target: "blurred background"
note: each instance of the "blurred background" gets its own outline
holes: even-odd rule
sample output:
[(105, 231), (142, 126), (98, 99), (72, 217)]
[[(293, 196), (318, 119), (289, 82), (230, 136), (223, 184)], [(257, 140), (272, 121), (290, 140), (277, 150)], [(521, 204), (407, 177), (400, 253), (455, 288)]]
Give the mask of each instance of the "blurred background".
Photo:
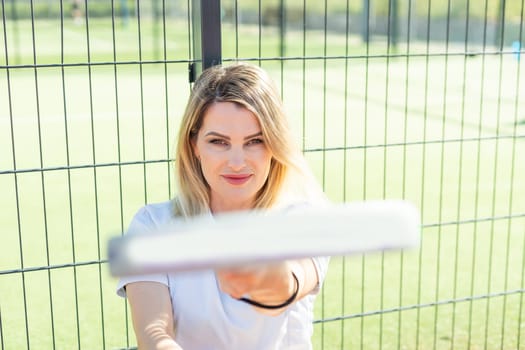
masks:
[(136, 345), (126, 301), (115, 295), (116, 280), (108, 272), (106, 257), (107, 239), (123, 233), (135, 212), (146, 203), (168, 200), (176, 194), (173, 177), (175, 135), (194, 77), (208, 58), (221, 62), (247, 61), (263, 66), (277, 82), (298, 142), (329, 197), (334, 201), (405, 198), (420, 208), (423, 222), (421, 247), (415, 250), (333, 258), (324, 288), (316, 303), (313, 349), (525, 349), (525, 70), (522, 64), (525, 2), (521, 0), (361, 0), (224, 0), (219, 3), (208, 0), (135, 1), (121, 0), (5, 0), (1, 2), (0, 101), (0, 339), (1, 349), (133, 349)]

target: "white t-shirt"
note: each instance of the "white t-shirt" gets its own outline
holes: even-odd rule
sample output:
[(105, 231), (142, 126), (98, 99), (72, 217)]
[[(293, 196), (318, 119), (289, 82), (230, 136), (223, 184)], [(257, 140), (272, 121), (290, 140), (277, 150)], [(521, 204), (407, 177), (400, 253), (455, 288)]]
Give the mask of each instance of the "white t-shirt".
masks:
[[(174, 340), (186, 350), (252, 349), (257, 350), (280, 350), (311, 349), (311, 338), (313, 331), (313, 304), (327, 270), (329, 258), (325, 257), (313, 258), (321, 283), (307, 296), (288, 307), (286, 311), (277, 316), (267, 316), (256, 311), (251, 305), (235, 299), (220, 290), (213, 270), (183, 273), (126, 277), (119, 280), (117, 290), (118, 295), (125, 297), (125, 285), (132, 282), (145, 281), (154, 281), (168, 286), (171, 297), (176, 334)], [(151, 231), (174, 222), (172, 201), (144, 206), (138, 211), (129, 226), (128, 233)]]

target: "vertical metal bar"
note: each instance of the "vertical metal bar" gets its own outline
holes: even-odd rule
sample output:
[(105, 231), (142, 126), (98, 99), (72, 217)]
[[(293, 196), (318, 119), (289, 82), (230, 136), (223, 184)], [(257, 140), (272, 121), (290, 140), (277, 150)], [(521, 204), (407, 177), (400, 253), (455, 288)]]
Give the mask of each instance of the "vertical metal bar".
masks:
[[(443, 199), (446, 194), (444, 193), (445, 161), (446, 128), (447, 116), (447, 102), (448, 80), (448, 73), (449, 69), (448, 58), (450, 42), (451, 0), (447, 0), (446, 35), (444, 62), (443, 93), (443, 99), (441, 113), (442, 117), (441, 130), (441, 144), (439, 166), (440, 171), (439, 178), (439, 194), (438, 217), (437, 246), (436, 257), (437, 261), (435, 273), (435, 300), (439, 301), (439, 296), (441, 280), (441, 262), (442, 240), (443, 230), (442, 232), (443, 212), (443, 208), (445, 205)], [(433, 349), (437, 348), (438, 335), (439, 331), (439, 307), (437, 304), (434, 310), (434, 324), (433, 345)]]
[[(370, 43), (368, 35), (370, 26), (370, 1), (366, 0), (365, 7), (363, 10), (366, 14), (365, 22), (367, 37), (365, 42), (366, 46), (365, 59), (365, 80), (364, 93), (363, 134), (363, 186), (362, 199), (366, 201), (367, 195), (367, 176), (368, 154), (367, 146), (368, 140), (368, 127), (369, 105), (369, 85), (370, 51)], [(366, 277), (366, 263), (367, 261), (365, 253), (361, 257), (361, 285), (365, 287)], [(360, 349), (363, 349), (365, 344), (364, 337), (365, 332), (364, 331), (365, 326), (364, 323), (364, 316), (360, 316)], [(364, 288), (361, 289), (360, 304), (361, 308), (360, 309), (361, 314), (363, 314), (365, 309), (365, 297)]]
[[(385, 91), (384, 112), (383, 155), (383, 172), (382, 197), (386, 199), (387, 193), (388, 169), (388, 124), (390, 108), (389, 107), (389, 102), (391, 94), (390, 84), (391, 64), (391, 59), (392, 51), (395, 50), (397, 43), (397, 25), (398, 11), (397, 0), (390, 0), (389, 3), (388, 14), (387, 37), (386, 71), (385, 74)], [(380, 300), (380, 309), (384, 311), (385, 299), (385, 276), (386, 262), (384, 251), (381, 255), (381, 268), (380, 287), (381, 291)], [(379, 348), (383, 348), (383, 340), (384, 314), (380, 312), (379, 319)]]
[[(466, 54), (468, 52), (470, 19), (470, 0), (466, 0), (465, 14), (465, 36), (463, 46), (465, 54), (463, 57), (463, 69), (461, 103), (461, 130), (459, 156), (458, 183), (458, 189), (456, 213), (456, 218), (459, 223), (461, 218), (462, 198), (463, 170), (464, 148), (464, 143), (466, 107), (466, 100), (467, 61), (468, 57)], [(461, 225), (457, 223), (455, 234), (455, 247), (456, 247), (454, 259), (455, 264), (454, 268), (453, 287), (453, 299), (457, 298), (458, 284), (459, 260), (460, 256), (459, 252), (460, 242), (460, 229)], [(457, 304), (453, 302), (452, 307), (451, 332), (451, 343), (450, 348), (455, 349), (456, 321), (456, 312)]]
[(146, 152), (145, 122), (144, 99), (144, 86), (143, 59), (142, 36), (142, 29), (141, 22), (142, 24), (140, 1), (136, 0), (137, 22), (137, 37), (138, 43), (139, 63), (138, 61), (139, 69), (140, 100), (141, 126), (142, 151), (143, 171), (144, 204), (148, 202), (147, 179)]
[[(348, 148), (347, 140), (348, 142), (349, 109), (349, 95), (348, 91), (349, 77), (349, 49), (350, 15), (350, 0), (346, 0), (345, 33), (345, 57), (344, 80), (344, 102), (343, 113), (344, 117), (343, 128), (343, 199), (342, 197), (343, 202), (347, 202), (347, 180)], [(342, 270), (341, 274), (342, 278), (341, 289), (341, 315), (344, 315), (346, 306), (346, 272), (347, 261), (346, 257), (342, 257)], [(345, 328), (346, 322), (342, 321), (340, 330), (341, 344), (340, 349), (345, 349)]]
[(193, 82), (202, 71), (212, 66), (217, 65), (222, 63), (221, 39), (221, 9), (220, 0), (194, 0), (192, 3), (192, 18), (193, 40), (193, 61), (190, 75), (190, 82)]
[(259, 66), (261, 65), (262, 49), (262, 0), (258, 0), (258, 58), (259, 58), (258, 62)]
[(238, 0), (234, 0), (234, 15), (235, 45), (235, 58), (238, 59), (239, 57), (239, 21)]
[[(501, 18), (499, 22), (501, 26), (498, 33), (500, 42), (499, 60), (498, 83), (497, 92), (496, 127), (494, 158), (494, 165), (492, 170), (493, 182), (492, 186), (491, 215), (493, 219), (496, 215), (496, 201), (498, 193), (498, 168), (500, 157), (500, 142), (499, 140), (501, 128), (501, 114), (503, 75), (503, 63), (504, 53), (502, 52), (505, 34), (505, 0), (501, 0), (500, 15)], [(491, 220), (490, 229), (490, 234), (488, 264), (489, 269), (487, 279), (487, 295), (491, 293), (491, 286), (493, 277), (496, 273), (493, 272), (494, 238), (495, 224), (495, 220)], [(490, 327), (489, 323), (491, 319), (491, 298), (487, 298), (486, 309), (485, 336), (484, 346), (486, 350), (489, 339), (489, 331)], [(507, 248), (506, 258), (508, 259), (508, 250)], [(507, 247), (508, 245), (509, 236), (507, 236)], [(504, 331), (501, 338), (503, 339)], [(516, 124), (514, 124), (514, 128), (516, 128)]]
[[(34, 84), (34, 95), (36, 107), (35, 113), (36, 115), (38, 142), (38, 156), (40, 167), (44, 168), (43, 160), (42, 137), (40, 102), (39, 82), (38, 75), (36, 46), (36, 33), (35, 22), (34, 1), (30, 0), (31, 27), (31, 40), (32, 62), (34, 66), (33, 70)], [(47, 262), (49, 266), (48, 234), (47, 236), (46, 200), (45, 183), (44, 173), (41, 171), (40, 178), (41, 183), (40, 183), (42, 198), (44, 227), (46, 243), (47, 258)], [(31, 337), (29, 333), (27, 337)], [(26, 293), (24, 289), (24, 294)]]
[[(485, 74), (486, 58), (487, 37), (488, 17), (488, 0), (484, 0), (484, 13), (483, 40), (481, 70), (479, 100), (479, 108), (480, 114), (478, 123), (477, 138), (476, 176), (475, 182), (474, 209), (474, 217), (477, 218), (479, 213), (479, 209), (480, 191), (479, 191), (481, 179), (481, 151), (482, 141), (481, 143), (483, 121), (484, 111), (483, 113), (484, 103), (485, 84), (486, 78)], [(472, 241), (473, 246), (471, 275), (470, 296), (475, 295), (475, 276), (477, 261), (476, 256), (477, 252), (476, 235), (477, 237), (478, 224), (476, 220), (474, 223), (474, 233)], [(473, 330), (472, 323), (474, 319), (474, 309), (473, 300), (471, 300), (469, 304), (468, 331), (468, 337), (467, 348), (470, 348), (472, 343)]]
[(286, 30), (286, 13), (285, 0), (279, 0), (279, 17), (278, 15), (279, 23), (279, 55), (282, 59), (285, 55), (286, 43), (285, 44)]
[(370, 1), (372, 0), (363, 0), (362, 31), (361, 33), (363, 42), (368, 44), (370, 39), (370, 28), (369, 24), (370, 20)]
[[(121, 148), (122, 147), (121, 140), (120, 118), (119, 97), (118, 75), (117, 64), (116, 42), (115, 5), (115, 0), (112, 0), (111, 4), (112, 10), (112, 36), (113, 70), (114, 87), (115, 97), (115, 107), (116, 129), (117, 156), (118, 162), (118, 172), (119, 186), (118, 190), (119, 196), (119, 212), (120, 216), (119, 221), (120, 232), (124, 232), (124, 223), (123, 200), (122, 171), (122, 167), (121, 163), (122, 159)], [(128, 303), (124, 300), (123, 302), (125, 318), (124, 317), (126, 340), (126, 347), (130, 346), (128, 314)], [(123, 14), (125, 26), (128, 22), (128, 16)], [(122, 0), (121, 1), (121, 7), (122, 5)]]
[[(514, 137), (512, 151), (512, 165), (516, 164), (515, 158), (516, 156), (517, 133), (518, 111), (520, 91), (521, 63), (520, 65), (518, 60), (516, 71), (516, 86), (515, 91), (516, 91), (514, 103), (514, 124), (513, 135)], [(517, 325), (518, 332), (516, 343), (518, 349), (521, 348), (522, 332), (518, 331), (522, 328), (523, 320), (524, 301), (525, 293), (522, 293), (520, 298)], [(525, 1), (522, 0), (521, 5), (519, 39), (520, 44), (523, 39), (523, 29), (525, 9)], [(521, 289), (523, 290), (525, 286), (525, 253), (522, 253), (521, 274)], [(514, 188), (515, 172), (514, 165), (511, 174), (511, 188)], [(525, 252), (525, 227), (523, 233), (523, 247), (522, 252)], [(509, 200), (509, 213), (512, 209), (512, 196)], [(504, 300), (504, 305), (506, 305), (507, 299)], [(510, 223), (508, 228), (510, 231)], [(511, 197), (513, 192), (511, 191)], [(503, 336), (502, 341), (503, 343)]]
[[(407, 22), (406, 45), (405, 78), (404, 120), (403, 143), (402, 174), (402, 198), (406, 199), (407, 177), (407, 143), (408, 139), (407, 135), (408, 131), (409, 98), (410, 76), (410, 63), (412, 16), (413, 5), (412, 0), (408, 0), (407, 9)], [(401, 281), (399, 285), (399, 298), (398, 300), (400, 309), (403, 305), (403, 299), (404, 289), (403, 289), (404, 263), (405, 254), (403, 250), (400, 253), (400, 264), (399, 281)], [(401, 310), (398, 314), (398, 332), (396, 349), (402, 348), (403, 314)]]
[(398, 0), (390, 0), (389, 3), (389, 30), (388, 28), (389, 34), (389, 39), (391, 44), (394, 49), (397, 47), (398, 25), (399, 21), (399, 11)]
[(503, 50), (504, 44), (504, 37), (503, 33), (505, 28), (505, 16), (506, 0), (499, 0), (498, 12), (497, 15), (495, 35), (494, 37), (495, 43), (494, 43), (497, 48), (501, 51)]
[[(102, 259), (102, 249), (100, 229), (100, 217), (98, 189), (98, 184), (97, 167), (95, 166), (93, 168), (95, 203), (95, 213), (97, 256), (99, 263)], [(102, 269), (102, 265), (100, 262), (97, 266), (98, 274), (100, 313), (100, 321), (102, 344), (102, 350), (106, 350), (105, 336), (104, 307)], [(94, 116), (92, 84), (92, 72), (90, 64), (89, 67), (89, 87), (91, 123), (92, 130), (91, 137), (92, 135), (93, 164), (96, 165), (96, 150), (95, 139)], [(91, 52), (89, 39), (87, 43), (88, 53), (88, 62), (91, 64)], [(89, 38), (89, 25), (90, 25), (88, 16), (86, 14), (86, 29)], [(86, 13), (88, 13), (86, 5)]]
[[(187, 0), (187, 22), (188, 44), (188, 60), (190, 60), (192, 56), (194, 44), (193, 36), (194, 38), (194, 36), (191, 29), (192, 27), (192, 17), (193, 11), (191, 10), (191, 6), (192, 0)], [(190, 62), (189, 64), (188, 75), (189, 81), (190, 83), (194, 81), (195, 79), (195, 67), (194, 69), (195, 64)], [(191, 85), (189, 85), (190, 91), (191, 89)]]
[[(327, 133), (327, 69), (328, 40), (327, 36), (328, 24), (328, 0), (324, 0), (324, 20), (323, 51), (323, 94), (322, 101), (323, 99), (322, 130), (322, 186), (323, 190), (326, 190), (328, 176), (326, 167), (326, 163)], [(326, 293), (323, 293), (321, 299), (322, 304), (321, 311), (322, 319), (325, 319), (325, 315), (326, 309), (325, 305), (326, 299), (325, 297)], [(322, 336), (322, 349), (325, 349), (325, 323), (323, 322), (321, 326)]]
[[(63, 106), (64, 128), (64, 146), (66, 158), (67, 179), (68, 195), (68, 202), (69, 206), (68, 210), (69, 216), (71, 243), (72, 251), (71, 250), (72, 257), (74, 281), (74, 296), (76, 303), (75, 311), (77, 330), (79, 322), (78, 309), (77, 272), (75, 265), (76, 261), (75, 234), (75, 225), (73, 215), (73, 202), (72, 185), (70, 164), (71, 166), (70, 138), (68, 124), (67, 104), (66, 93), (67, 89), (66, 84), (64, 62), (64, 43), (62, 39), (61, 44), (61, 77)], [(80, 343), (78, 340), (77, 344), (80, 348)]]
[(2, 350), (4, 349), (4, 333), (2, 321), (2, 317), (1, 308), (0, 309), (0, 346)]
[[(166, 5), (166, 0), (162, 0), (162, 22), (163, 44), (163, 64), (164, 72), (165, 114), (166, 140), (166, 159), (170, 159), (170, 136), (169, 132), (170, 128), (169, 119), (169, 99), (170, 101), (168, 90), (168, 74), (167, 55), (166, 14), (167, 10)], [(171, 162), (166, 162), (167, 168), (168, 196), (171, 197), (172, 195), (171, 172)]]
[[(517, 342), (517, 348), (520, 349), (522, 344), (522, 337), (525, 337), (520, 330), (524, 321), (523, 316), (525, 308), (525, 293), (521, 293), (519, 305), (518, 320), (517, 324), (518, 332), (517, 339), (516, 344)], [(521, 290), (523, 291), (525, 288), (525, 254), (522, 254), (521, 273), (522, 278), (521, 281)], [(525, 228), (523, 231), (523, 239), (522, 252), (525, 252)], [(523, 21), (523, 15), (522, 18)]]
[[(7, 95), (9, 111), (10, 132), (11, 142), (11, 152), (13, 168), (14, 187), (15, 193), (18, 237), (19, 252), (21, 275), (23, 306), (23, 318), (25, 327), (26, 345), (27, 349), (30, 349), (29, 328), (28, 314), (27, 306), (26, 283), (24, 270), (24, 253), (22, 237), (22, 225), (21, 221), (19, 185), (17, 173), (16, 174), (17, 167), (16, 156), (15, 133), (13, 109), (13, 99), (11, 86), (11, 75), (10, 62), (8, 48), (7, 24), (4, 0), (2, 0), (2, 26), (4, 37), (4, 48), (6, 69)], [(3, 341), (3, 332), (2, 334), (2, 343)]]
[(280, 2), (279, 9), (280, 7), (279, 14), (279, 41), (280, 45), (279, 49), (280, 61), (281, 85), (281, 98), (285, 99), (284, 98), (284, 58), (286, 51), (286, 13), (285, 0), (279, 0)]
[(305, 106), (306, 100), (306, 33), (307, 29), (306, 24), (306, 0), (303, 0), (303, 9), (302, 18), (303, 22), (302, 35), (302, 107), (303, 105), (302, 112), (302, 126), (301, 135), (302, 145), (301, 143), (303, 153), (306, 147), (306, 110)]
[[(428, 5), (426, 19), (427, 17), (426, 43), (425, 56), (425, 76), (424, 99), (424, 111), (423, 115), (424, 119), (423, 123), (422, 154), (422, 168), (420, 198), (420, 209), (423, 217), (424, 217), (425, 201), (425, 185), (427, 158), (426, 153), (429, 112), (429, 83), (430, 37), (430, 29), (432, 1), (428, 0)], [(422, 276), (423, 278), (422, 270), (424, 251), (422, 242), (419, 252), (418, 261), (418, 279), (417, 304), (421, 304), (422, 296)], [(416, 329), (415, 348), (419, 350), (421, 327), (421, 308), (417, 308), (416, 319)]]
[[(520, 81), (520, 65), (516, 64), (516, 84), (515, 89), (513, 131), (512, 135), (513, 137), (510, 161), (511, 159), (511, 166), (509, 182), (511, 190), (509, 191), (508, 212), (509, 218), (512, 214), (514, 201), (514, 191), (512, 190), (515, 186), (516, 171), (515, 166), (517, 162), (516, 157), (516, 140), (518, 125), (518, 105)], [(508, 219), (507, 222), (506, 239), (504, 285), (504, 290), (507, 291), (509, 286), (510, 257), (511, 239), (511, 233), (512, 219)], [(502, 350), (505, 346), (506, 328), (506, 313), (508, 305), (507, 295), (503, 295), (502, 316), (503, 314), (501, 329), (501, 340), (500, 347)], [(520, 31), (520, 40), (521, 38), (521, 29)], [(524, 278), (522, 273), (522, 279)]]
[[(88, 90), (90, 123), (91, 148), (93, 168), (93, 185), (95, 204), (95, 214), (96, 236), (98, 250), (99, 254), (98, 258), (100, 261), (100, 234), (99, 211), (98, 188), (98, 183), (97, 168), (95, 165), (97, 164), (96, 157), (96, 135), (95, 131), (93, 86), (92, 71), (93, 71), (92, 64), (91, 51), (90, 28), (88, 4), (88, 0), (85, 0), (85, 13), (86, 35), (87, 60), (88, 82)], [(81, 347), (81, 336), (80, 325), (81, 327), (80, 320), (77, 325), (78, 341), (79, 350)], [(99, 263), (99, 279), (101, 274), (101, 268)], [(101, 312), (103, 315), (103, 305), (101, 302)], [(102, 284), (99, 284), (99, 290), (102, 290)], [(75, 289), (78, 288), (76, 280), (75, 282)], [(76, 302), (78, 305), (78, 298)], [(79, 307), (77, 304), (77, 310)]]

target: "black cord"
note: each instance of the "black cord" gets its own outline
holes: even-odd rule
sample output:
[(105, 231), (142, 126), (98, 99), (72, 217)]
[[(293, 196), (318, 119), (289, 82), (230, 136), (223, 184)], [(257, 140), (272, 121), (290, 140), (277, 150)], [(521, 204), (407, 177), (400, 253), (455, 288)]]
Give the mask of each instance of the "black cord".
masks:
[(298, 294), (299, 290), (299, 283), (298, 279), (294, 273), (292, 271), (292, 275), (295, 281), (295, 285), (296, 287), (294, 292), (292, 296), (284, 302), (281, 304), (275, 305), (271, 305), (263, 304), (248, 298), (243, 297), (238, 299), (239, 300), (260, 308), (269, 309), (278, 309), (283, 308), (289, 305), (294, 302)]

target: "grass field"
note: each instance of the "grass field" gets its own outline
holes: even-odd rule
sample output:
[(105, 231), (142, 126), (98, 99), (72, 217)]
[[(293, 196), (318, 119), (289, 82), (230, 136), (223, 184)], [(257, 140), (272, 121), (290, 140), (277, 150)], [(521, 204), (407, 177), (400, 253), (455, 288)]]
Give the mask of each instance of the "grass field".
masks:
[[(387, 58), (387, 43), (377, 40), (368, 48), (350, 37), (347, 60), (341, 58), (347, 51), (345, 36), (309, 31), (303, 46), (303, 32), (287, 32), (287, 54), (291, 57), (308, 56), (316, 59), (261, 62), (279, 84), (293, 127), (320, 182), (334, 201), (406, 197), (421, 209), (424, 226), (420, 250), (333, 259), (327, 280), (316, 306), (316, 319), (314, 349), (525, 349), (525, 215), (525, 86), (525, 69), (512, 55), (462, 56), (460, 46), (450, 45), (447, 57), (445, 45), (416, 43), (396, 48), (398, 52), (418, 55)], [(65, 23), (63, 41), (58, 21), (36, 21), (34, 56), (31, 22), (5, 23), (8, 58), (0, 52), (0, 221), (3, 227), (0, 254), (0, 343), (3, 349), (116, 349), (135, 344), (124, 301), (114, 295), (115, 280), (110, 277), (105, 264), (89, 264), (105, 258), (107, 238), (124, 231), (133, 214), (143, 203), (167, 200), (175, 193), (170, 162), (177, 125), (189, 92), (187, 76), (188, 45), (187, 25), (179, 21), (166, 26), (166, 64), (132, 62), (162, 60), (164, 40), (155, 37), (155, 25), (143, 19), (140, 36), (136, 22), (124, 27), (117, 23), (114, 42), (111, 36), (112, 24), (109, 19), (90, 20), (89, 55), (85, 27)], [(224, 58), (277, 57), (278, 41), (273, 30), (266, 28), (260, 43), (258, 28), (240, 27), (238, 45), (232, 40), (234, 28), (224, 27)], [(3, 273), (11, 270), (32, 269), (36, 271)], [(42, 267), (74, 264), (50, 270)], [(103, 64), (115, 60), (123, 65)], [(317, 56), (335, 56), (324, 61)]]

